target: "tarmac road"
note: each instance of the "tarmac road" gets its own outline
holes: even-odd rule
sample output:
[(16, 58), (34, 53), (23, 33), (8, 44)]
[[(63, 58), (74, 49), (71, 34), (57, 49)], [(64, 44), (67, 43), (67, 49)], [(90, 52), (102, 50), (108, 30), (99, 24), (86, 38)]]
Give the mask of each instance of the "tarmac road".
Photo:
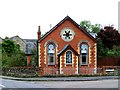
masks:
[(118, 88), (118, 79), (109, 79), (105, 80), (89, 81), (19, 81), (6, 79), (2, 79), (2, 84), (0, 84), (0, 87), (5, 88)]

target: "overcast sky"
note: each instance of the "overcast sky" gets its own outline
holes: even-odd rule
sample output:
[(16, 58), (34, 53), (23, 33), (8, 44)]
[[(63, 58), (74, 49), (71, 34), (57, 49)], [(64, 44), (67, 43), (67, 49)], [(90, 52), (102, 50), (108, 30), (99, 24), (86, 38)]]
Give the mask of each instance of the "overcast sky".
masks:
[(41, 27), (42, 34), (50, 30), (50, 25), (51, 23), (52, 27), (54, 26), (65, 17), (68, 15), (69, 16), (79, 24), (81, 22), (79, 21), (87, 20), (92, 21), (90, 22), (94, 24), (97, 23), (103, 25), (109, 25), (113, 24), (117, 30), (118, 28), (118, 1), (120, 0), (1, 0), (0, 3), (0, 37), (4, 38), (6, 36), (10, 37), (18, 35), (19, 36), (24, 39), (36, 39), (37, 37), (37, 32), (39, 24)]

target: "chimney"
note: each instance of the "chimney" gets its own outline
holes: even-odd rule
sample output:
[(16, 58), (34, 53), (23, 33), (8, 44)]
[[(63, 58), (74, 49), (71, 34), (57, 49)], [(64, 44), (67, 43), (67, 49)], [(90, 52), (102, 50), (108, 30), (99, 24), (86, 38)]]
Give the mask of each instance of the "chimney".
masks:
[(40, 26), (38, 26), (38, 33), (37, 31), (38, 36), (38, 40), (40, 40), (41, 36), (41, 33)]

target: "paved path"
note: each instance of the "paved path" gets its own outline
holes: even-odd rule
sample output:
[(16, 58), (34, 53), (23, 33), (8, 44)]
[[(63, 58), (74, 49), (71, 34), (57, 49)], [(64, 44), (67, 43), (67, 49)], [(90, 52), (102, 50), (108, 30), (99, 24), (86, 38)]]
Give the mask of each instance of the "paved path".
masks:
[(120, 77), (116, 76), (106, 76), (92, 77), (60, 77), (48, 78), (44, 77), (34, 78), (20, 78), (12, 77), (4, 76), (0, 76), (0, 78), (7, 79), (15, 80), (24, 81), (90, 81), (99, 80), (112, 79), (116, 79), (120, 78)]

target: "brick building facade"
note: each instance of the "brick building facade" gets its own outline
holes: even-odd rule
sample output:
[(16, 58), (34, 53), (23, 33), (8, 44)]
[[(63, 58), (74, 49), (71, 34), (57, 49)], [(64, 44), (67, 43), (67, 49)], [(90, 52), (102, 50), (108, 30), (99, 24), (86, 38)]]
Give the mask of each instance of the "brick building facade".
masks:
[[(97, 47), (95, 39), (85, 30), (81, 27), (72, 19), (68, 16), (67, 16), (62, 20), (54, 27), (47, 33), (42, 37), (41, 36), (40, 26), (39, 25), (38, 34), (38, 49), (39, 67), (41, 67), (43, 70), (42, 75), (47, 74), (49, 74), (54, 73), (48, 70), (53, 69), (55, 74), (70, 75), (82, 74), (86, 73), (89, 74), (96, 73), (97, 63), (97, 51), (96, 49)], [(91, 68), (91, 71), (87, 72), (84, 72), (83, 68)], [(70, 70), (70, 72), (65, 71), (67, 70)]]

